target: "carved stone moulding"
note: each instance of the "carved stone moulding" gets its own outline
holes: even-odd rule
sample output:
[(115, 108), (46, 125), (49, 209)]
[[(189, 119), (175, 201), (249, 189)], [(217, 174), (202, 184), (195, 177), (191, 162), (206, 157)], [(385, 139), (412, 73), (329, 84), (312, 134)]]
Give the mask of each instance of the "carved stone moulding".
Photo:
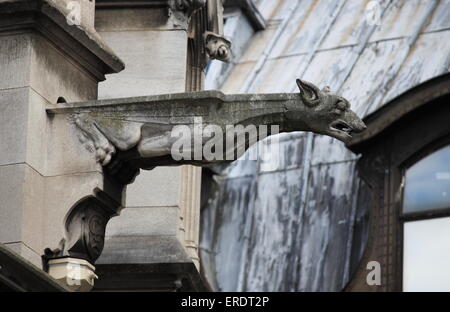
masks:
[(124, 64), (114, 52), (110, 50), (93, 28), (87, 29), (82, 26), (70, 25), (68, 22), (68, 12), (66, 8), (56, 5), (53, 1), (23, 0), (11, 0), (7, 1), (0, 1), (0, 33), (8, 33), (18, 31), (31, 30), (35, 31), (54, 44), (62, 51), (68, 55), (79, 65), (99, 81), (105, 80), (105, 74), (116, 73), (124, 69)]
[(201, 8), (205, 5), (207, 1), (205, 0), (170, 0), (172, 7), (172, 9), (178, 10), (186, 13), (189, 18), (196, 10), (197, 10)]
[(172, 20), (175, 26), (179, 26), (187, 28), (192, 15), (198, 10), (206, 5), (206, 0), (169, 0), (169, 16)]
[(168, 18), (174, 27), (188, 29), (188, 25), (191, 17), (195, 12), (205, 6), (207, 0), (134, 0), (130, 1), (116, 0), (96, 0), (96, 8), (154, 8), (156, 9), (161, 8), (167, 8)]

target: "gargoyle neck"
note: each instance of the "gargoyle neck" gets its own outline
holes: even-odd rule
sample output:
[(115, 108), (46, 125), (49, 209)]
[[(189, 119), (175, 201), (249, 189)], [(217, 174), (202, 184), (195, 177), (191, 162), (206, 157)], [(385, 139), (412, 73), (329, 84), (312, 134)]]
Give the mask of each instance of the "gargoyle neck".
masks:
[[(240, 100), (233, 103), (233, 110), (227, 110), (229, 114), (232, 111), (232, 118), (227, 119), (234, 125), (254, 125), (257, 127), (265, 125), (269, 127), (272, 126), (279, 126), (279, 132), (304, 131), (310, 130), (307, 124), (308, 115), (311, 113), (311, 109), (304, 105), (299, 94), (293, 94), (281, 93), (279, 94), (256, 94), (236, 95)], [(295, 118), (291, 115), (295, 113)]]

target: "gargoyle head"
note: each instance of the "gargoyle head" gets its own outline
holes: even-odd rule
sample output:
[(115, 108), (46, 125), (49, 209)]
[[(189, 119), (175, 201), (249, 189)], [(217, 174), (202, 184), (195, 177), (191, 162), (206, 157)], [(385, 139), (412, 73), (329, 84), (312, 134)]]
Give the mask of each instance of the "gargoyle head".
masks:
[(347, 143), (353, 132), (361, 132), (365, 130), (366, 126), (362, 120), (350, 109), (350, 105), (348, 101), (342, 97), (331, 93), (328, 87), (321, 90), (311, 83), (298, 79), (297, 84), (300, 90), (300, 96), (304, 105), (307, 107), (306, 111), (298, 111), (289, 107), (286, 116), (290, 124), (294, 126), (296, 119), (298, 120), (311, 131), (330, 136)]

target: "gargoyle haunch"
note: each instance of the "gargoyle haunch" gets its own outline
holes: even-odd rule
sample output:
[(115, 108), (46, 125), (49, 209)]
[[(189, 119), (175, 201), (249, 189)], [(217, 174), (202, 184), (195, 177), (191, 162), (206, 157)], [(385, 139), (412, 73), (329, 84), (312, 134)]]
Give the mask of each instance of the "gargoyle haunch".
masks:
[[(194, 117), (202, 118), (202, 125), (206, 127), (212, 125), (226, 133), (228, 125), (254, 125), (258, 130), (260, 125), (279, 126), (279, 132), (308, 131), (330, 136), (345, 142), (351, 138), (352, 132), (360, 132), (366, 129), (365, 123), (350, 109), (350, 103), (342, 97), (331, 93), (327, 87), (321, 90), (311, 83), (298, 79), (297, 84), (300, 90), (300, 94), (251, 94), (225, 95), (217, 91), (206, 91), (155, 96), (103, 101), (94, 105), (72, 105), (71, 119), (81, 131), (83, 141), (95, 150), (97, 160), (104, 166), (110, 162), (114, 154), (118, 154), (123, 161), (136, 163), (139, 168), (148, 169), (160, 165), (172, 165), (191, 164), (200, 166), (221, 162), (230, 158), (225, 156), (217, 160), (192, 158), (177, 160), (172, 157), (172, 146), (179, 138), (171, 135), (175, 127), (184, 126), (194, 131)], [(233, 145), (222, 149), (224, 154), (236, 153), (237, 158), (253, 143), (271, 134), (256, 133), (257, 138), (246, 138), (245, 147)], [(211, 138), (203, 137), (201, 143), (203, 145)]]

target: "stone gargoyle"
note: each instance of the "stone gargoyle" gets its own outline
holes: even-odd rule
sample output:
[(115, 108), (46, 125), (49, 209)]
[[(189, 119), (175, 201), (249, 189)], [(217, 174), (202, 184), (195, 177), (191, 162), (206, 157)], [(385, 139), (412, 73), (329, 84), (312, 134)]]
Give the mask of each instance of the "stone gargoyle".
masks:
[[(117, 163), (125, 163), (134, 168), (150, 169), (159, 165), (176, 165), (189, 164), (202, 166), (236, 159), (253, 143), (271, 134), (269, 130), (267, 133), (258, 133), (261, 125), (272, 126), (277, 124), (279, 132), (308, 131), (330, 136), (345, 142), (351, 138), (352, 132), (360, 132), (366, 129), (365, 123), (351, 110), (347, 100), (330, 92), (328, 86), (321, 90), (311, 83), (298, 79), (297, 84), (300, 90), (300, 94), (251, 94), (225, 95), (217, 91), (207, 91), (99, 101), (72, 104), (64, 108), (71, 110), (70, 118), (81, 131), (82, 141), (95, 151), (96, 158), (103, 165), (113, 170)], [(224, 155), (215, 159), (210, 159), (194, 157), (194, 149), (190, 150), (192, 157), (180, 157), (174, 154), (173, 146), (180, 138), (173, 135), (177, 127), (183, 126), (194, 132), (199, 118), (203, 127), (214, 126), (227, 136), (227, 127), (241, 125), (255, 125), (257, 138), (245, 137), (245, 147), (236, 145), (220, 148)], [(202, 136), (200, 144), (202, 148), (212, 138)], [(185, 140), (193, 140), (192, 136), (186, 136)]]
[[(321, 90), (307, 81), (297, 80), (300, 94), (250, 94), (226, 95), (217, 91), (207, 91), (74, 103), (67, 103), (47, 109), (54, 128), (60, 134), (68, 133), (79, 152), (78, 139), (72, 136), (73, 132), (93, 155), (79, 155), (83, 160), (90, 160), (96, 166), (101, 163), (104, 182), (101, 187), (96, 186), (90, 195), (81, 199), (70, 209), (65, 222), (66, 236), (57, 250), (46, 249), (45, 260), (68, 256), (84, 259), (94, 264), (103, 249), (105, 228), (109, 219), (119, 213), (122, 205), (124, 186), (132, 182), (141, 169), (151, 169), (157, 166), (190, 164), (200, 166), (232, 161), (243, 154), (252, 144), (274, 133), (298, 131), (308, 131), (330, 136), (345, 142), (351, 138), (352, 132), (361, 132), (367, 127), (351, 109), (347, 100), (330, 92), (328, 88)], [(237, 127), (243, 129), (244, 139), (239, 141)], [(201, 152), (209, 149), (215, 157), (211, 158)], [(73, 157), (69, 147), (67, 156), (58, 158)], [(68, 126), (74, 130), (66, 131), (63, 126)], [(235, 144), (228, 144), (229, 138)], [(178, 150), (175, 146), (183, 146)], [(59, 148), (64, 148), (65, 142)]]

